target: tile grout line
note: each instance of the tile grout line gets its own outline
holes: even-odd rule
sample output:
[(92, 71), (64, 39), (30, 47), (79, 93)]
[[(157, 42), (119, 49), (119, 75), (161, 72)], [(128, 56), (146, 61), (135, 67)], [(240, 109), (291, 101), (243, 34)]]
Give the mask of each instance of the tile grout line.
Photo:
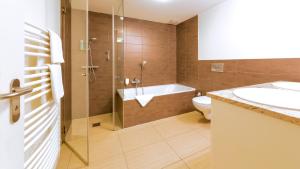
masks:
[[(134, 151), (140, 148), (146, 147), (152, 145), (156, 144), (160, 142), (164, 141), (162, 136), (158, 133), (157, 133), (158, 132), (154, 129), (156, 133), (161, 137), (160, 139), (151, 143), (146, 144), (142, 146), (131, 149), (127, 151), (124, 150), (125, 153)], [(121, 140), (120, 142), (121, 142), (122, 149), (123, 149), (123, 145)], [(152, 128), (152, 125), (151, 126)]]
[[(168, 142), (167, 139), (178, 136), (184, 134), (192, 132), (201, 128), (196, 128), (196, 127), (184, 132), (181, 132), (177, 134), (170, 137), (163, 137), (161, 133), (158, 131), (157, 126), (159, 126), (152, 122), (149, 122), (148, 126), (154, 129), (155, 133), (159, 135), (160, 137), (160, 139), (151, 143), (141, 146), (125, 152), (124, 145), (122, 144), (121, 137), (120, 133), (123, 129), (116, 131), (117, 133), (118, 141), (121, 147), (122, 154), (125, 160), (126, 165), (127, 169), (129, 169), (129, 166), (128, 161), (126, 156), (126, 152), (134, 151), (135, 150), (144, 147), (159, 143), (159, 142), (163, 142), (167, 144), (170, 149), (176, 154), (179, 159), (175, 162), (169, 164), (163, 167), (163, 168), (178, 162), (182, 161), (187, 168), (190, 168), (184, 160), (184, 159), (189, 157), (195, 154), (195, 153), (202, 152), (200, 151), (198, 151), (187, 156), (188, 157), (182, 158), (180, 157)], [(206, 148), (202, 150), (203, 151), (209, 148)], [(204, 137), (207, 139), (209, 138)], [(145, 124), (147, 124), (146, 122)]]
[(171, 165), (176, 163), (180, 161), (182, 161), (187, 168), (190, 169), (190, 168), (186, 163), (178, 154), (172, 147), (169, 143), (168, 144), (167, 138), (163, 137), (156, 128), (155, 125), (156, 124), (153, 124), (151, 125), (154, 129), (163, 139), (163, 140), (169, 147), (177, 156), (180, 160), (176, 161), (177, 162), (171, 163), (169, 164), (164, 167), (162, 168), (164, 168)]
[[(67, 169), (69, 169), (69, 168), (71, 164), (69, 163), (71, 163), (71, 159), (73, 152), (70, 150), (71, 151), (69, 156), (68, 161)], [(67, 146), (67, 148), (68, 148), (68, 147)]]
[[(165, 138), (167, 138), (167, 139), (170, 138), (181, 135), (182, 134), (194, 131), (199, 129), (201, 129), (197, 127), (193, 128), (195, 127), (192, 128), (188, 131), (184, 131), (173, 135)], [(154, 127), (160, 135), (162, 134), (155, 128), (161, 125), (156, 125), (155, 123), (151, 122), (153, 124), (150, 124), (154, 126)], [(165, 120), (169, 118), (165, 118), (165, 119), (156, 120), (158, 121)], [(177, 116), (172, 116), (175, 117)], [(171, 118), (173, 117), (168, 117)], [(166, 137), (162, 137), (164, 138)]]
[(127, 169), (129, 169), (129, 165), (128, 162), (124, 149), (124, 145), (122, 143), (119, 133), (119, 131), (117, 131), (117, 134), (119, 142), (121, 146), (122, 154), (125, 160), (126, 165)]
[[(191, 157), (191, 156), (196, 154), (197, 153), (202, 152), (210, 148), (210, 146), (206, 148), (203, 149), (203, 150), (195, 152), (183, 158), (181, 158), (168, 142), (167, 139), (173, 138), (180, 135), (190, 133), (195, 131), (198, 130), (203, 129), (201, 128), (195, 128), (190, 130), (190, 131), (179, 133), (173, 136), (165, 138), (166, 137), (163, 137), (156, 127), (155, 123), (152, 123), (151, 126), (153, 126), (153, 127), (162, 138), (163, 138), (164, 142), (166, 142), (168, 146), (172, 149), (179, 158), (180, 160), (176, 162), (182, 161), (185, 165), (186, 167), (190, 169), (190, 168), (187, 163), (186, 163), (184, 159)], [(203, 139), (207, 139), (209, 142), (210, 140), (205, 134)], [(171, 164), (177, 163), (175, 162)], [(170, 166), (168, 165), (164, 167)]]
[(203, 152), (210, 149), (210, 147), (206, 147), (208, 148), (204, 148), (203, 150), (195, 152), (189, 155), (184, 158), (183, 159), (183, 160), (188, 158), (198, 153)]

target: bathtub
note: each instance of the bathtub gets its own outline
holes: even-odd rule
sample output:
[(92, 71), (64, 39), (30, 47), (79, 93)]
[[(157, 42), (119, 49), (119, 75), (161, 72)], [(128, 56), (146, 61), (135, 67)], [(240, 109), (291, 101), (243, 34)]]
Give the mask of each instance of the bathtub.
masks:
[[(167, 84), (169, 85), (147, 86), (149, 87), (138, 88), (118, 89), (117, 104), (117, 111), (121, 120), (123, 123), (123, 127), (128, 127), (152, 121), (180, 114), (189, 112), (194, 110), (192, 103), (192, 99), (195, 95), (195, 88), (194, 88), (179, 84)], [(148, 103), (146, 107), (141, 107), (135, 98), (138, 95), (142, 95), (142, 90), (144, 90), (144, 94), (153, 94), (154, 96), (150, 103)]]
[(142, 95), (144, 89), (144, 94), (152, 94), (155, 96), (160, 96), (172, 94), (187, 92), (195, 91), (195, 88), (190, 87), (178, 84), (169, 84), (167, 85), (161, 85), (153, 86), (143, 87), (143, 90), (141, 87), (137, 88), (119, 89), (118, 92), (123, 101), (134, 100), (137, 94), (138, 95)]

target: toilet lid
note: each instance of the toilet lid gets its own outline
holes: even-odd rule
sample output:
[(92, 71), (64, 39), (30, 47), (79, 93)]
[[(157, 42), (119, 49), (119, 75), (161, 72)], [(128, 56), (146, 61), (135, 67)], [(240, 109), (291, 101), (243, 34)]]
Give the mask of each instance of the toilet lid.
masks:
[(205, 104), (210, 105), (211, 103), (211, 98), (207, 96), (199, 96), (201, 97), (197, 97), (193, 98), (193, 100), (201, 104)]

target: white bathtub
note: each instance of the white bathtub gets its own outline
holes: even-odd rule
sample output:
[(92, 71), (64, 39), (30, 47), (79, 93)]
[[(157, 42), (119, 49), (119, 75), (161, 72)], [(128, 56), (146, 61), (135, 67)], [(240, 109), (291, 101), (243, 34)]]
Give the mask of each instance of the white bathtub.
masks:
[[(152, 94), (156, 96), (159, 96), (173, 94), (186, 92), (195, 91), (195, 88), (190, 87), (178, 84), (169, 84), (167, 85), (161, 85), (144, 87), (144, 94)], [(138, 88), (136, 91), (136, 88), (129, 88), (127, 89), (118, 89), (118, 92), (123, 101), (134, 100), (136, 95), (142, 95), (142, 88)]]

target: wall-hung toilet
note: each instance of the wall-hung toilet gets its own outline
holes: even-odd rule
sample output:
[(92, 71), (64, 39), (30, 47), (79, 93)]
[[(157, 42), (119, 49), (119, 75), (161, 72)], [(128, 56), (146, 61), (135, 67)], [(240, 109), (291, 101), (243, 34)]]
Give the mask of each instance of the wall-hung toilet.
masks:
[(211, 98), (206, 96), (201, 96), (197, 97), (194, 97), (192, 100), (193, 104), (195, 107), (197, 109), (202, 112), (204, 116), (207, 120), (211, 120)]

